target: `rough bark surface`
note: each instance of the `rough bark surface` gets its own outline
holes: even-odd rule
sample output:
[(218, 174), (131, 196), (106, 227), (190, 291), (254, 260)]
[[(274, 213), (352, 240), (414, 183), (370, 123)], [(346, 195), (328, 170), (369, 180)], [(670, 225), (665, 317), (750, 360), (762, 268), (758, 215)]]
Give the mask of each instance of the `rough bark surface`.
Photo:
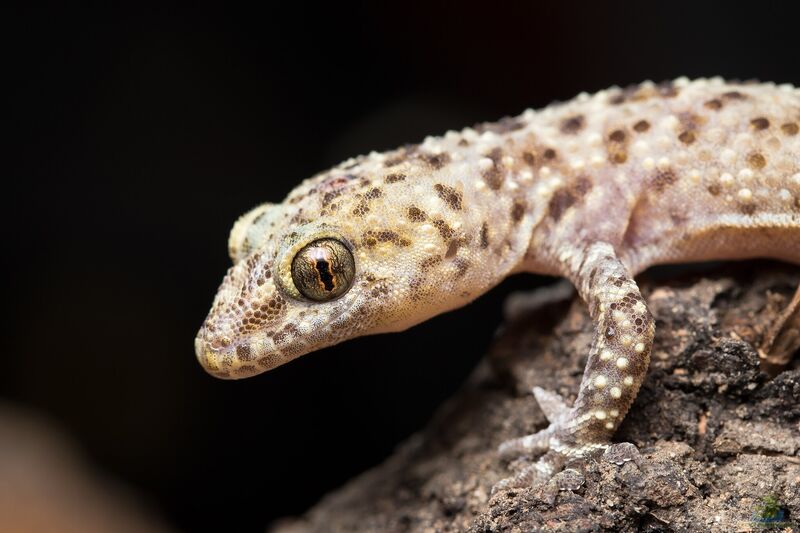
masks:
[(575, 299), (548, 303), (531, 310), (510, 312), (488, 356), (462, 390), (441, 409), (427, 428), (404, 443), (391, 458), (330, 494), (300, 518), (286, 519), (273, 526), (273, 531), (471, 531), (745, 531), (762, 529), (765, 505), (783, 514), (782, 530), (800, 530), (800, 367), (797, 360), (773, 379), (760, 371), (757, 346), (800, 282), (798, 268), (763, 262), (724, 266), (704, 276), (693, 275), (667, 281), (644, 277), (639, 283), (657, 322), (657, 333), (648, 378), (609, 451), (598, 457), (572, 462), (546, 486), (501, 491), (491, 496), (491, 486), (521, 469), (530, 458), (505, 463), (494, 452), (501, 441), (543, 429), (547, 423), (529, 390), (538, 385), (575, 400), (593, 330), (584, 305)]

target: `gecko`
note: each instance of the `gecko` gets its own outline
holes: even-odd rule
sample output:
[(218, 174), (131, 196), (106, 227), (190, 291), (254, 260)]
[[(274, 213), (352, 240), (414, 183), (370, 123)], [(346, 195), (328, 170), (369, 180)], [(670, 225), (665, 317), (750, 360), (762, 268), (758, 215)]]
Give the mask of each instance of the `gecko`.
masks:
[[(538, 432), (501, 443), (498, 455), (507, 458), (524, 454), (540, 457), (517, 474), (498, 483), (495, 488), (542, 484), (572, 460), (605, 450), (636, 397), (647, 371), (656, 325), (634, 277), (652, 265), (765, 257), (800, 265), (800, 89), (787, 84), (726, 82), (722, 79), (678, 79), (660, 84), (646, 82), (626, 88), (615, 87), (501, 120), (425, 138), (422, 143), (353, 158), (300, 183), (281, 204), (265, 203), (249, 211), (234, 224), (227, 247), (233, 263), (194, 342), (197, 359), (208, 373), (232, 380), (260, 374), (310, 352), (362, 335), (400, 331), (472, 301), (512, 274), (526, 272), (564, 277), (572, 283), (588, 308), (594, 331), (581, 384), (572, 406), (555, 392), (536, 387), (533, 392), (550, 425)], [(785, 366), (800, 345), (800, 287), (780, 318), (766, 334), (760, 353), (766, 363)]]

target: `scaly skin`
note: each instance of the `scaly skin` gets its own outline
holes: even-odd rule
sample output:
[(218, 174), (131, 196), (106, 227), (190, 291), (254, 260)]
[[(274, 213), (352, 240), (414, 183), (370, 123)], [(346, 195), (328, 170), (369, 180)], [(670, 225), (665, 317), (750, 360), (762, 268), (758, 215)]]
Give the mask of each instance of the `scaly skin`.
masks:
[[(655, 324), (632, 276), (655, 264), (721, 259), (769, 257), (800, 264), (800, 90), (787, 85), (726, 83), (719, 79), (690, 81), (682, 79), (657, 86), (649, 82), (626, 90), (614, 88), (516, 117), (426, 139), (422, 144), (353, 159), (299, 184), (281, 204), (263, 204), (240, 218), (230, 235), (229, 249), (233, 262), (195, 343), (198, 360), (210, 374), (224, 378), (248, 377), (273, 368), (301, 355), (361, 335), (401, 330), (475, 299), (510, 274), (523, 271), (565, 276), (576, 286), (596, 325), (579, 397), (571, 408), (555, 395), (542, 390), (534, 391), (552, 425), (539, 433), (503, 444), (502, 455), (534, 451), (546, 455), (516, 478), (502, 483), (498, 487), (543, 482), (570, 457), (582, 456), (605, 447), (631, 405), (646, 374)], [(334, 239), (353, 255), (353, 286), (329, 302), (304, 297), (293, 276), (293, 259), (307, 244), (322, 238)], [(798, 348), (797, 313), (791, 311), (773, 331), (784, 351)], [(334, 263), (327, 256), (317, 264), (321, 288), (344, 287), (327, 269)]]

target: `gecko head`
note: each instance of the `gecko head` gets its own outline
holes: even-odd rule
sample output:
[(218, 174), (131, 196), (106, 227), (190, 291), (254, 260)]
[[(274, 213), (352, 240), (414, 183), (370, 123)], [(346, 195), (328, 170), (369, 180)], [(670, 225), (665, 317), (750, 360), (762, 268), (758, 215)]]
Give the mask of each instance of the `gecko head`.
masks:
[(195, 340), (197, 359), (208, 372), (223, 379), (247, 377), (269, 370), (304, 354), (361, 335), (402, 330), (471, 299), (463, 288), (471, 283), (468, 271), (469, 243), (480, 243), (480, 226), (468, 238), (461, 229), (446, 222), (451, 206), (439, 199), (431, 183), (429, 191), (415, 192), (400, 179), (380, 176), (370, 181), (350, 171), (345, 177), (335, 171), (305, 182), (292, 192), (282, 204), (263, 204), (240, 218), (231, 232), (229, 251), (234, 263), (222, 282), (208, 316)]
[[(248, 377), (281, 365), (299, 356), (358, 336), (403, 330), (438, 314), (465, 304), (502, 279), (526, 250), (530, 230), (522, 224), (517, 203), (510, 197), (493, 198), (488, 202), (462, 184), (470, 168), (463, 164), (449, 166), (450, 156), (403, 149), (383, 157), (371, 156), (346, 163), (298, 185), (281, 204), (263, 204), (240, 218), (231, 232), (229, 251), (234, 263), (220, 286), (211, 310), (195, 341), (197, 359), (208, 372), (222, 378)], [(522, 230), (515, 233), (503, 226), (504, 220)]]
[[(332, 226), (320, 223), (298, 225), (276, 238), (271, 239), (236, 262), (229, 270), (220, 287), (210, 312), (195, 341), (196, 353), (199, 361), (208, 372), (218, 377), (229, 378), (247, 377), (271, 369), (312, 350), (328, 345), (353, 335), (370, 322), (364, 317), (363, 292), (353, 288), (357, 274), (353, 242)], [(239, 221), (232, 232), (231, 249), (239, 242), (240, 230), (254, 219), (252, 212)], [(272, 210), (274, 215), (282, 210), (281, 206), (264, 206), (256, 210)]]

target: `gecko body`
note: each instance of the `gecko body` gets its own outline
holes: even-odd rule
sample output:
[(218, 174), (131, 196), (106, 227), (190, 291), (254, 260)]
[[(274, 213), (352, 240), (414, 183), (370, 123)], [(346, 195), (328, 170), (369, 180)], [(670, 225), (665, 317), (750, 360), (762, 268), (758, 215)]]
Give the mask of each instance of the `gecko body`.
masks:
[[(689, 81), (683, 78), (664, 84), (645, 83), (628, 89), (614, 88), (511, 118), (425, 139), (421, 144), (352, 159), (301, 183), (281, 204), (263, 204), (241, 217), (230, 234), (229, 251), (233, 261), (195, 342), (197, 358), (208, 372), (220, 378), (242, 378), (268, 370), (306, 353), (361, 335), (401, 330), (472, 301), (514, 272), (533, 272), (567, 277), (587, 304), (596, 328), (583, 380), (572, 408), (555, 394), (538, 389), (534, 392), (551, 425), (539, 433), (502, 444), (500, 454), (543, 453), (543, 457), (506, 485), (545, 481), (570, 457), (585, 455), (606, 445), (633, 402), (646, 373), (655, 325), (633, 277), (653, 264), (767, 257), (800, 264), (800, 90), (788, 85), (727, 83), (719, 79)], [(798, 294), (772, 335), (783, 359), (799, 345)]]

